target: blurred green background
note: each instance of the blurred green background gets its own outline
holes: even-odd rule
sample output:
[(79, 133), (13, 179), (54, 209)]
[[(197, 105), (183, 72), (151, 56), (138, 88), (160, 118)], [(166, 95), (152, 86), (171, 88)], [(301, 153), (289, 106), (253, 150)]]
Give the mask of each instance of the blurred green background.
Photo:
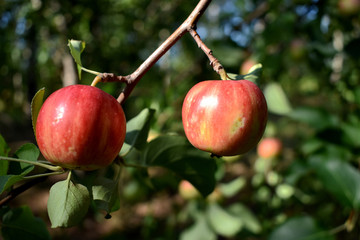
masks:
[[(198, 24), (198, 33), (229, 73), (241, 73), (246, 64), (262, 63), (263, 73), (259, 86), (264, 90), (269, 106), (269, 121), (265, 136), (280, 138), (284, 146), (282, 154), (274, 160), (270, 176), (262, 170), (264, 163), (255, 151), (222, 164), (219, 181), (228, 183), (240, 177), (246, 182), (233, 187), (240, 192), (228, 195), (222, 206), (237, 202), (244, 203), (257, 219), (252, 228), (235, 228), (233, 235), (227, 230), (209, 227), (203, 214), (189, 217), (189, 212), (207, 210), (209, 215), (222, 216), (223, 212), (213, 205), (205, 207), (205, 203), (195, 199), (172, 207), (177, 190), (172, 183), (168, 183), (165, 195), (149, 194), (150, 190), (137, 180), (137, 174), (130, 172), (132, 177), (127, 191), (139, 191), (143, 194), (126, 203), (128, 208), (136, 206), (134, 202), (154, 204), (169, 201), (171, 205), (166, 213), (156, 215), (139, 213), (133, 218), (123, 209), (117, 221), (113, 219), (111, 226), (120, 224), (113, 235), (123, 240), (130, 236), (146, 239), (170, 239), (178, 237), (195, 222), (196, 229), (188, 235), (182, 235), (182, 239), (200, 239), (194, 231), (211, 232), (203, 239), (303, 239), (309, 233), (321, 233), (310, 239), (354, 239), (360, 233), (358, 224), (350, 231), (338, 231), (335, 226), (341, 226), (353, 211), (358, 212), (360, 205), (360, 180), (358, 168), (360, 147), (360, 1), (342, 0), (353, 5), (347, 10), (336, 0), (285, 0), (281, 1), (239, 0), (213, 0)], [(30, 101), (39, 88), (45, 87), (47, 95), (63, 86), (76, 83), (90, 84), (94, 76), (84, 72), (80, 82), (77, 76), (76, 67), (67, 46), (68, 38), (86, 41), (86, 47), (82, 55), (82, 62), (85, 67), (96, 71), (127, 75), (133, 72), (187, 17), (198, 1), (178, 0), (104, 0), (44, 1), (40, 0), (22, 1), (2, 0), (0, 7), (0, 132), (12, 147), (24, 142), (35, 142), (30, 121)], [(144, 108), (149, 107), (156, 109), (155, 119), (150, 133), (154, 135), (172, 132), (183, 134), (181, 119), (181, 105), (186, 92), (196, 83), (203, 80), (220, 78), (210, 67), (208, 60), (190, 35), (186, 33), (142, 79), (124, 106), (127, 118), (131, 119)], [(116, 97), (124, 85), (117, 83), (98, 83), (99, 87)], [(103, 227), (93, 240), (112, 232)], [(130, 230), (124, 222), (125, 216), (133, 221)], [(75, 237), (79, 230), (72, 230), (62, 234)], [(290, 238), (286, 234), (289, 230), (294, 235)], [(232, 208), (231, 213), (242, 211)], [(301, 232), (300, 225), (306, 227)]]

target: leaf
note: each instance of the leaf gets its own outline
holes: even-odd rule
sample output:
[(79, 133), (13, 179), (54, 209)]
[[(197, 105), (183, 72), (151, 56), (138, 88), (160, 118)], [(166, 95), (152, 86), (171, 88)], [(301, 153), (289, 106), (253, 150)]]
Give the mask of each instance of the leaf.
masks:
[(345, 206), (347, 206), (357, 210), (360, 209), (360, 172), (356, 168), (352, 167), (349, 163), (345, 162), (335, 159), (326, 160), (321, 156), (314, 156), (309, 159), (310, 164), (314, 169), (317, 174), (327, 190), (331, 193)]
[(210, 158), (208, 154), (195, 148), (189, 143), (185, 137), (174, 135), (169, 135), (165, 136), (162, 136), (155, 139), (148, 144), (144, 150), (143, 160), (144, 166), (161, 166), (173, 171), (183, 179), (187, 180), (205, 197), (213, 191), (215, 186), (215, 180), (216, 162)]
[(342, 130), (343, 134), (343, 138), (342, 140), (349, 145), (355, 147), (360, 147), (360, 137), (359, 139), (360, 133), (360, 129), (358, 125), (353, 125), (346, 123), (342, 123), (340, 127)]
[(119, 205), (116, 203), (119, 203), (118, 185), (118, 181), (115, 181), (111, 179), (105, 178), (100, 178), (92, 187), (92, 193), (93, 199), (97, 207), (97, 208), (102, 209), (109, 213), (113, 212), (119, 209)]
[(246, 181), (244, 177), (239, 177), (235, 179), (228, 183), (224, 183), (219, 185), (220, 190), (222, 194), (226, 197), (231, 197), (238, 193), (245, 185), (246, 183)]
[(324, 129), (332, 126), (337, 127), (339, 122), (337, 118), (324, 109), (311, 107), (300, 107), (298, 108), (293, 110), (288, 116), (294, 120), (305, 123), (314, 128), (318, 130)]
[(259, 221), (253, 213), (244, 205), (239, 203), (235, 203), (228, 208), (228, 212), (235, 216), (237, 216), (241, 219), (244, 224), (244, 228), (245, 228), (251, 232), (256, 234), (260, 233), (262, 229), (261, 225)]
[(231, 73), (227, 73), (228, 76), (233, 80), (246, 80), (251, 81), (257, 84), (259, 84), (262, 74), (262, 64), (255, 64), (255, 65), (251, 67), (248, 73), (244, 75)]
[(0, 176), (0, 194), (4, 192), (4, 191), (8, 189), (16, 183), (22, 180), (23, 180), (24, 177), (21, 175), (2, 175), (4, 176)]
[(242, 227), (243, 227), (244, 223), (239, 216), (234, 215), (221, 207), (216, 203), (211, 203), (208, 207), (206, 211), (207, 218), (211, 226), (215, 231), (217, 233), (223, 236), (228, 237), (232, 237), (240, 231), (241, 231)]
[(81, 69), (82, 65), (81, 60), (81, 54), (85, 48), (85, 44), (86, 45), (84, 41), (76, 40), (71, 39), (73, 40), (68, 40), (68, 45), (70, 49), (70, 52), (72, 56), (77, 64), (78, 73), (79, 77), (80, 80), (81, 78)]
[(71, 174), (69, 173), (68, 179), (56, 183), (51, 187), (48, 201), (47, 205), (48, 213), (51, 223), (51, 228), (62, 227), (69, 227), (74, 226), (80, 223), (86, 214), (90, 205), (90, 195), (88, 189), (84, 186), (80, 184), (76, 184), (72, 182), (70, 178)]
[(266, 86), (264, 90), (264, 94), (266, 99), (269, 111), (274, 113), (277, 114), (282, 115), (290, 113), (292, 110), (292, 108), (288, 99), (280, 84), (275, 83), (271, 83)]
[[(9, 152), (10, 152), (10, 149), (7, 144), (5, 140), (1, 134), (0, 135), (0, 156), (2, 156), (7, 157)], [(6, 175), (8, 170), (9, 162), (5, 160), (0, 160), (0, 176), (5, 175)]]
[(31, 113), (32, 123), (34, 134), (36, 134), (36, 124), (39, 112), (43, 103), (44, 98), (45, 88), (42, 88), (36, 93), (31, 102)]
[(183, 231), (180, 236), (180, 240), (216, 240), (217, 238), (216, 234), (213, 231), (209, 226), (205, 217), (203, 214), (199, 214), (196, 218), (195, 224), (189, 228)]
[(313, 218), (306, 216), (302, 216), (300, 217), (296, 217), (289, 219), (284, 223), (275, 229), (269, 236), (269, 240), (290, 240), (288, 239), (295, 240), (334, 240), (335, 238), (328, 232), (318, 227), (316, 223)]
[[(24, 179), (24, 176), (31, 172), (34, 168), (34, 165), (26, 163), (12, 162), (8, 165), (8, 167), (7, 171), (8, 175), (0, 175), (0, 194), (18, 182)], [(31, 143), (30, 143), (22, 145), (14, 154), (18, 159), (30, 160), (28, 161), (33, 161), (35, 162), (39, 156), (40, 152), (38, 148), (33, 144)]]
[(123, 156), (129, 153), (132, 149), (133, 148), (141, 149), (146, 145), (147, 141), (148, 134), (150, 129), (150, 124), (156, 110), (147, 108), (143, 110), (138, 114), (138, 115), (127, 122), (126, 127), (127, 132), (126, 135), (124, 144), (119, 154)]
[(2, 221), (1, 232), (4, 240), (19, 239), (36, 240), (42, 240), (51, 239), (50, 235), (47, 229), (44, 221), (39, 218), (33, 216), (32, 212), (28, 206), (23, 206), (23, 207), (12, 209), (4, 214)]
[[(19, 159), (23, 159), (31, 161), (37, 161), (38, 158), (40, 154), (40, 152), (36, 145), (35, 145), (31, 143), (27, 143), (23, 145), (15, 152), (15, 154)], [(29, 165), (29, 164), (20, 163), (25, 167)]]

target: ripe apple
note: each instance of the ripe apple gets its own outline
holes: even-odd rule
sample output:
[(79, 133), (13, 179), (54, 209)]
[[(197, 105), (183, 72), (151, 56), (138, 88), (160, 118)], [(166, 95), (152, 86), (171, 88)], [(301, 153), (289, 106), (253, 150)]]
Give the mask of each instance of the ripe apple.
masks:
[(126, 122), (125, 115), (121, 106), (114, 97), (96, 87), (84, 85), (72, 85), (56, 91), (49, 96), (41, 107), (37, 120), (36, 127), (36, 139), (40, 150), (44, 157), (51, 163), (70, 169), (93, 170), (109, 165), (115, 158), (119, 152), (125, 140), (126, 128)]
[(259, 142), (258, 146), (257, 147), (257, 152), (260, 157), (270, 159), (268, 158), (273, 158), (277, 156), (281, 153), (282, 149), (282, 143), (280, 139), (272, 137), (268, 137), (270, 138), (265, 138)]
[(198, 191), (189, 181), (185, 180), (181, 180), (179, 184), (178, 189), (180, 196), (185, 199), (188, 200), (194, 199), (200, 196), (200, 194)]
[(209, 152), (219, 156), (230, 156), (242, 154), (247, 152), (255, 146), (263, 135), (266, 126), (267, 118), (267, 106), (265, 98), (260, 89), (252, 82), (245, 80), (236, 81), (232, 80), (207, 80), (199, 83), (192, 87), (184, 99), (182, 110), (182, 118), (185, 134), (192, 145), (201, 150)]

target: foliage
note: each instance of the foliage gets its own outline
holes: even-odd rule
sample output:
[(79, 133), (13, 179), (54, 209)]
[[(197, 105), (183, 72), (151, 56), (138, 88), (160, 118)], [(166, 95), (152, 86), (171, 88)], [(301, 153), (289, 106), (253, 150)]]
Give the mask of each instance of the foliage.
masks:
[[(64, 177), (64, 170), (44, 162), (36, 145), (31, 125), (46, 95), (68, 83), (77, 83), (80, 67), (123, 75), (130, 74), (184, 21), (196, 3), (189, 1), (141, 0), (133, 1), (6, 1), (0, 4), (0, 41), (1, 45), (0, 76), (0, 151), (1, 233), (4, 240), (22, 237), (40, 239), (71, 237), (77, 230), (87, 237), (87, 232), (97, 239), (127, 238), (146, 239), (236, 239), (355, 239), (359, 232), (358, 214), (360, 205), (359, 139), (360, 133), (360, 75), (359, 30), (360, 14), (345, 15), (337, 8), (338, 0), (320, 1), (315, 0), (269, 1), (247, 0), (213, 1), (197, 25), (199, 34), (233, 79), (248, 77), (263, 89), (270, 110), (269, 120), (265, 135), (280, 138), (284, 147), (282, 154), (272, 159), (261, 159), (254, 150), (242, 156), (215, 158), (193, 148), (184, 137), (181, 122), (181, 105), (186, 92), (198, 81), (220, 78), (209, 65), (205, 54), (201, 53), (193, 39), (186, 35), (146, 73), (124, 105), (128, 121), (125, 144), (114, 164), (109, 168), (91, 172), (73, 171)], [(45, 215), (27, 201), (14, 200), (14, 204), (3, 204), (6, 197), (34, 179), (41, 179), (50, 173), (59, 174), (58, 178), (51, 176), (43, 183), (50, 194)], [(178, 184), (183, 178), (191, 182), (203, 196), (184, 201), (178, 193)], [(116, 96), (123, 85), (119, 83), (98, 83), (98, 87)], [(240, 75), (241, 64), (250, 58), (259, 63), (246, 75)], [(89, 84), (93, 75), (82, 72), (80, 84)], [(67, 39), (81, 39), (74, 48), (69, 51)], [(63, 229), (54, 232), (53, 227), (77, 226), (71, 230)]]

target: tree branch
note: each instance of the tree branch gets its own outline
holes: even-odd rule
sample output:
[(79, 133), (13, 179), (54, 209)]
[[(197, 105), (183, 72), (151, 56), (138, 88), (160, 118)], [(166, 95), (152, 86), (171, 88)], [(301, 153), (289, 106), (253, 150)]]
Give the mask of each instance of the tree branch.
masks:
[(13, 199), (23, 192), (27, 190), (37, 184), (46, 180), (47, 176), (42, 176), (44, 177), (39, 177), (31, 180), (18, 187), (14, 189), (6, 196), (2, 199), (0, 201), (0, 207), (4, 206), (6, 204)]
[(117, 98), (118, 102), (122, 104), (128, 97), (131, 93), (137, 84), (147, 71), (172, 47), (185, 33), (189, 32), (195, 40), (200, 48), (201, 48), (208, 57), (210, 61), (210, 64), (216, 72), (220, 75), (222, 79), (227, 79), (226, 73), (224, 69), (217, 59), (212, 55), (212, 51), (203, 43), (196, 31), (196, 25), (199, 19), (203, 14), (208, 6), (211, 2), (211, 0), (200, 0), (197, 5), (185, 21), (162, 43), (144, 62), (140, 65), (136, 71), (129, 75), (125, 76), (115, 76), (114, 74), (104, 73), (97, 76), (94, 80), (92, 84), (93, 86), (100, 82), (115, 82), (113, 81), (121, 82), (125, 82), (126, 86)]
[(125, 77), (127, 84), (123, 91), (119, 96), (117, 100), (121, 103), (128, 97), (136, 85), (146, 72), (167, 52), (185, 33), (191, 29), (195, 28), (196, 24), (198, 20), (202, 15), (212, 0), (200, 0), (196, 7), (185, 21), (153, 52), (139, 67), (134, 73)]

